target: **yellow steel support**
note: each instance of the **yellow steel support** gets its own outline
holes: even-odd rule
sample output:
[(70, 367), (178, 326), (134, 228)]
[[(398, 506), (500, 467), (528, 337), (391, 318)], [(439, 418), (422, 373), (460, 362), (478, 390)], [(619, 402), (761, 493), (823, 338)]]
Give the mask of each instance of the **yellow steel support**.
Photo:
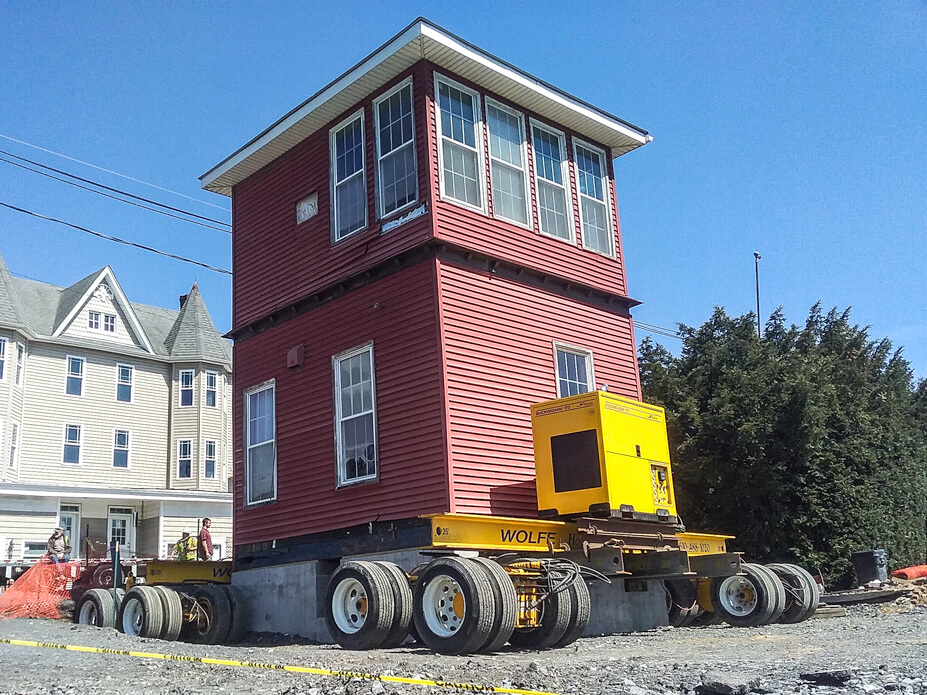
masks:
[(146, 584), (215, 583), (231, 583), (232, 561), (192, 561), (188, 562), (176, 561), (156, 561), (146, 563)]
[(557, 551), (563, 543), (575, 548), (581, 543), (576, 525), (564, 522), (465, 514), (442, 514), (430, 516), (432, 524), (432, 547), (439, 548), (481, 549), (492, 550), (513, 550), (535, 552), (546, 552), (552, 547)]
[(722, 554), (727, 552), (726, 547), (726, 540), (734, 538), (734, 536), (724, 535), (686, 532), (677, 534), (679, 541), (679, 549), (685, 551), (690, 555)]

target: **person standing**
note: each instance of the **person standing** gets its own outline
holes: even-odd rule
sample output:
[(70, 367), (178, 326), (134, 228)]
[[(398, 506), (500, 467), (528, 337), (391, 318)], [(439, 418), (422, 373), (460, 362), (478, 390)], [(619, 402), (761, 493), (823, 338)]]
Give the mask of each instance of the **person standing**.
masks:
[(212, 559), (213, 551), (213, 546), (210, 533), (211, 519), (207, 517), (202, 519), (202, 526), (199, 535), (199, 541), (197, 547), (197, 554), (198, 560), (206, 561)]
[(183, 530), (181, 539), (175, 543), (170, 553), (171, 558), (177, 557), (181, 561), (192, 561), (196, 560), (197, 552), (197, 539), (191, 535), (189, 528)]
[(68, 538), (61, 527), (56, 527), (47, 542), (47, 550), (50, 560), (55, 564), (67, 562), (70, 560), (71, 545)]

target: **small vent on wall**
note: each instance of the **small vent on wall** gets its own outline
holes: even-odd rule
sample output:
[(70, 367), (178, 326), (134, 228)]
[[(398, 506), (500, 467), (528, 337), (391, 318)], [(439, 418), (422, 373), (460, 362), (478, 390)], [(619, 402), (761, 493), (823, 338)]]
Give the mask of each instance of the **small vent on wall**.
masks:
[(313, 193), (296, 203), (296, 219), (298, 225), (315, 216), (318, 212), (318, 193)]
[(293, 347), (288, 351), (287, 358), (287, 368), (297, 368), (303, 366), (305, 350), (304, 344), (300, 344)]

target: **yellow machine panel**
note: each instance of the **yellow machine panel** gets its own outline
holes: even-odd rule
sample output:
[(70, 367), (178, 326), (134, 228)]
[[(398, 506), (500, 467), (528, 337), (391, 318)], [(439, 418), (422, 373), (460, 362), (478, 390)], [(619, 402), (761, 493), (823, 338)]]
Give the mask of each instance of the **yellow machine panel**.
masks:
[(231, 583), (232, 561), (193, 561), (187, 562), (168, 560), (155, 560), (147, 563), (145, 578), (147, 584), (216, 583)]
[(676, 511), (664, 411), (660, 408), (602, 391), (597, 391), (533, 405), (532, 410), (539, 515), (543, 517), (604, 514), (637, 520), (676, 522)]

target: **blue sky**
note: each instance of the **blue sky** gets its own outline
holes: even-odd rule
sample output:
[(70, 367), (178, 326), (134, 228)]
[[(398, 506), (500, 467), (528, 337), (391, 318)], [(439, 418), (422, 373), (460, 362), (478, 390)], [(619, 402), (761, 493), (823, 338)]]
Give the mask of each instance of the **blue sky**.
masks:
[[(0, 0), (0, 133), (197, 199), (174, 196), (0, 137), (0, 150), (222, 221), (230, 221), (229, 199), (199, 190), (198, 177), (421, 15), (509, 62), (653, 133), (654, 142), (614, 162), (630, 295), (644, 302), (633, 314), (641, 321), (667, 327), (702, 324), (717, 304), (735, 315), (755, 309), (754, 251), (760, 252), (762, 314), (783, 305), (788, 320), (802, 324), (812, 303), (853, 308), (853, 320), (903, 347), (918, 377), (927, 377), (927, 117), (927, 5), (921, 2), (847, 3), (480, 2), (300, 3), (46, 3)], [(132, 301), (172, 307), (196, 280), (220, 331), (230, 328), (230, 278), (0, 207), (0, 250), (13, 273), (65, 286), (109, 263)], [(108, 200), (0, 162), (0, 201), (220, 267), (230, 268), (230, 236)], [(675, 351), (679, 341), (659, 339)]]

